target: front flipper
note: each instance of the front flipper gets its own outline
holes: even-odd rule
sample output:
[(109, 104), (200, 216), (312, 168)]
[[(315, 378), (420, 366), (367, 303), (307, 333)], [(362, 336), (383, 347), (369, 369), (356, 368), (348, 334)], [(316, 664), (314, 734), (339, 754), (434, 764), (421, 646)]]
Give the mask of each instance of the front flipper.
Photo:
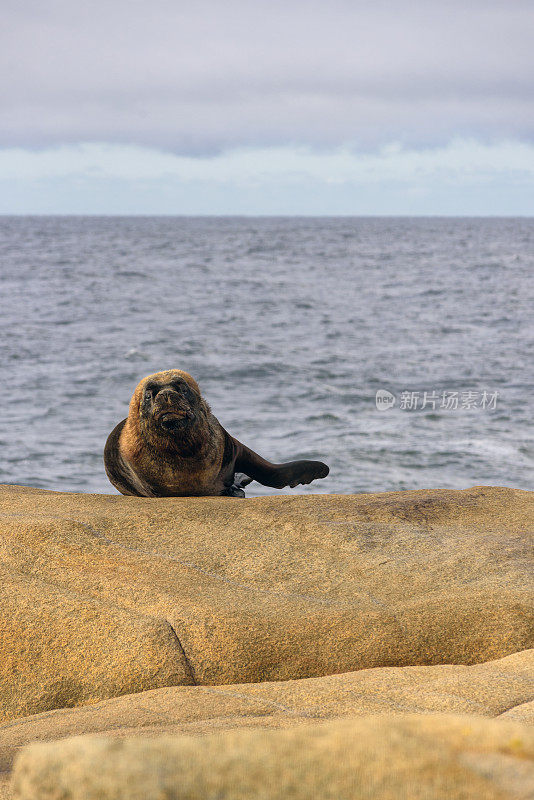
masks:
[(235, 464), (235, 469), (243, 472), (252, 479), (257, 481), (263, 485), (275, 488), (294, 487), (300, 484), (307, 484), (316, 479), (325, 478), (329, 473), (329, 468), (324, 462), (303, 460), (277, 464), (269, 462), (241, 443), (234, 439), (237, 449), (237, 456)]
[(222, 496), (240, 497), (243, 498), (245, 497), (244, 487), (250, 483), (253, 479), (241, 473), (234, 474), (234, 479), (232, 485), (226, 486), (222, 493)]

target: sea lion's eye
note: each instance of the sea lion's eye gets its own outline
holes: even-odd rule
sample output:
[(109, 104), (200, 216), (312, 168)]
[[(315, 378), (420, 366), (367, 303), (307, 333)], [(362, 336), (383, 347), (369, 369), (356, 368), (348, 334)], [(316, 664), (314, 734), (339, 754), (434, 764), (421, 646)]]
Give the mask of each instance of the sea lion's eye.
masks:
[(173, 386), (177, 391), (182, 393), (186, 398), (191, 399), (191, 392), (187, 384), (183, 382), (176, 382)]

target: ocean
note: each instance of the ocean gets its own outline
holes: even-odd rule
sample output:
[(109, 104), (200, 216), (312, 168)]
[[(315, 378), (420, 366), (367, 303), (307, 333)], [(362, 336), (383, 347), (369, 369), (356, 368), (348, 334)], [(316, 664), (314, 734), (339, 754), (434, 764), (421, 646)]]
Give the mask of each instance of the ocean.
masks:
[[(127, 413), (129, 399), (140, 378), (169, 367), (186, 370), (196, 378), (215, 415), (230, 433), (270, 460), (321, 459), (331, 466), (328, 478), (284, 493), (345, 493), (441, 487), (458, 488), (487, 484), (534, 489), (534, 437), (532, 426), (534, 400), (534, 218), (372, 218), (0, 217), (0, 266), (3, 399), (0, 434), (0, 482), (66, 491), (115, 493), (104, 472), (102, 453), (107, 434)], [(279, 493), (252, 482), (246, 496)]]

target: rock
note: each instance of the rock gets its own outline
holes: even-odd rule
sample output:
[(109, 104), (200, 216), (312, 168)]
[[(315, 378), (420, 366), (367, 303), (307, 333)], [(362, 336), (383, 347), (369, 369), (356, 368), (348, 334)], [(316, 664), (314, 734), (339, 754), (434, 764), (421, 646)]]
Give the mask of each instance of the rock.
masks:
[(501, 714), (500, 716), (504, 719), (534, 724), (534, 700), (532, 700), (521, 704), (512, 706), (512, 707)]
[(38, 579), (6, 570), (0, 566), (0, 603), (2, 610), (0, 618), (1, 664), (1, 719), (44, 710), (79, 705), (125, 692), (137, 692), (153, 687), (192, 682), (183, 653), (171, 626), (162, 619), (155, 618), (75, 593)]
[(114, 698), (80, 708), (59, 710), (12, 721), (0, 729), (0, 771), (11, 769), (14, 756), (22, 746), (35, 741), (45, 741), (83, 734), (103, 734), (114, 737), (145, 736), (184, 733), (199, 735), (237, 728), (266, 727), (293, 727), (316, 721), (380, 713), (389, 714), (403, 712), (472, 714), (499, 717), (534, 723), (534, 649), (480, 665), (466, 666), (386, 667), (295, 681), (196, 687), (174, 686)]
[(379, 716), (347, 719), (283, 730), (239, 730), (201, 737), (186, 736), (115, 740), (103, 737), (79, 737), (46, 744), (31, 744), (17, 758), (13, 779), (14, 800), (161, 800), (226, 800), (314, 800), (400, 800), (501, 800), (505, 798), (526, 800), (534, 789), (534, 730), (522, 724), (462, 716), (400, 715), (391, 717)]
[(286, 680), (384, 666), (483, 662), (533, 646), (532, 543), (534, 493), (503, 488), (480, 487), (464, 491), (438, 490), (338, 496), (278, 496), (239, 500), (221, 497), (156, 499), (60, 493), (17, 487), (0, 487), (0, 561), (2, 568), (0, 599), (0, 699), (4, 719), (54, 708), (81, 704), (153, 687), (193, 683), (208, 685)]

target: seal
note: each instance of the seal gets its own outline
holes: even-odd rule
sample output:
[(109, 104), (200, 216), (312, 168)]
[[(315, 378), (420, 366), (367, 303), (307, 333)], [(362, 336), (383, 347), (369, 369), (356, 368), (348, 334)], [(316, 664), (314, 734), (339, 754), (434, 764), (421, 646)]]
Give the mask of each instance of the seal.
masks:
[(168, 370), (145, 377), (137, 386), (130, 401), (128, 417), (120, 422), (109, 435), (104, 449), (104, 464), (109, 481), (123, 494), (146, 497), (191, 496), (246, 496), (242, 488), (253, 480), (271, 488), (295, 487), (329, 475), (328, 465), (318, 461), (301, 460), (278, 464), (269, 462), (230, 435), (213, 415), (196, 382), (189, 374), (180, 370)]

